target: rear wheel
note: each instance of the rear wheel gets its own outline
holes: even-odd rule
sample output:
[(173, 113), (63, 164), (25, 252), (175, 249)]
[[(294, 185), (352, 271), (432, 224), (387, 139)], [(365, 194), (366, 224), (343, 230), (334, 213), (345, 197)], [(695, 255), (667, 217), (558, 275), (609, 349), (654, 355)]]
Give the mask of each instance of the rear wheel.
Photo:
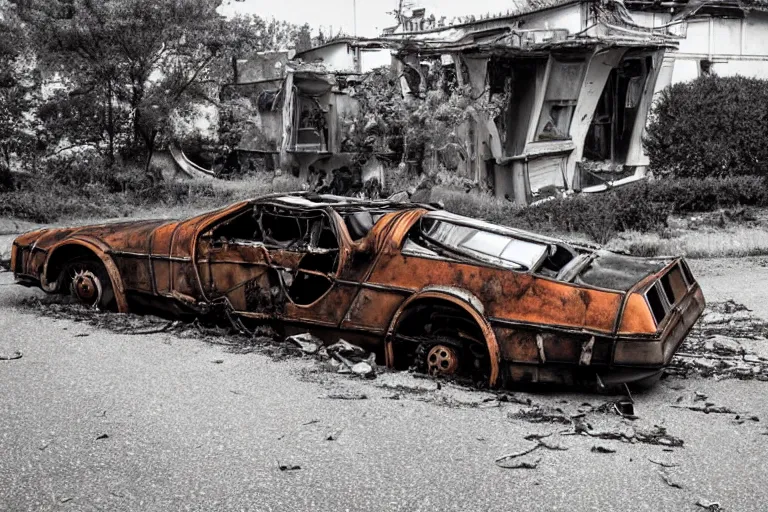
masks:
[(434, 377), (453, 379), (480, 386), (485, 386), (489, 384), (491, 368), (490, 359), (482, 331), (473, 319), (461, 307), (443, 302), (416, 304), (404, 314), (395, 334), (395, 367), (403, 369), (409, 367)]
[(478, 386), (487, 385), (490, 377), (490, 363), (486, 347), (479, 342), (471, 340), (439, 336), (439, 337), (423, 339), (418, 344), (414, 352), (414, 365), (417, 371), (424, 373), (436, 378), (442, 378), (453, 379), (468, 382)]
[(91, 258), (77, 258), (66, 265), (63, 285), (68, 287), (69, 293), (82, 304), (89, 307), (107, 310), (114, 309), (115, 303), (115, 297), (110, 278), (102, 262)]

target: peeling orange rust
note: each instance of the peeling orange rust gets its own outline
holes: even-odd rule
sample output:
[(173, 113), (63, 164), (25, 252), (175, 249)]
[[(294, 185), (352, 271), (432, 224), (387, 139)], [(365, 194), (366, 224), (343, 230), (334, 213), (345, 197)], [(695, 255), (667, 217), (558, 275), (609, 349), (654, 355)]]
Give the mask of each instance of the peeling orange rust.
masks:
[(11, 262), (17, 282), (55, 293), (70, 293), (72, 274), (87, 271), (103, 292), (95, 300), (90, 293), (80, 299), (122, 312), (153, 311), (185, 317), (206, 316), (276, 323), (286, 332), (310, 331), (330, 343), (341, 337), (378, 353), (391, 368), (429, 368), (431, 373), (457, 374), (497, 387), (515, 382), (594, 383), (648, 382), (659, 376), (705, 308), (703, 294), (683, 258), (651, 259), (626, 256), (452, 214), (429, 206), (298, 193), (266, 196), (181, 221), (154, 220), (32, 231), (15, 239)]

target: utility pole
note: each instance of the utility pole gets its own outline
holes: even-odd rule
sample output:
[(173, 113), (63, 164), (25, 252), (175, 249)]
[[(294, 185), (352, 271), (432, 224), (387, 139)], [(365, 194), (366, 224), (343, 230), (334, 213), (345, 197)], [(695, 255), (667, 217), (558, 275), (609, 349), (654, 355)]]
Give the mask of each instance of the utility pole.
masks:
[(353, 18), (354, 36), (357, 37), (357, 17), (356, 0), (353, 0)]

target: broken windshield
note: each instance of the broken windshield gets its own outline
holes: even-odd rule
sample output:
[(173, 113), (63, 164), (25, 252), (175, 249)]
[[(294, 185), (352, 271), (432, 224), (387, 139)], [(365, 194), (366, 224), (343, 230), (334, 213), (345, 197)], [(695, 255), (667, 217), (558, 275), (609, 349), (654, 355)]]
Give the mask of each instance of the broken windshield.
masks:
[(440, 220), (423, 219), (421, 226), (421, 234), (428, 241), (452, 252), (471, 257), (480, 259), (504, 266), (522, 270), (532, 269), (543, 259), (549, 247), (545, 244), (532, 242), (482, 230), (476, 228), (454, 224)]

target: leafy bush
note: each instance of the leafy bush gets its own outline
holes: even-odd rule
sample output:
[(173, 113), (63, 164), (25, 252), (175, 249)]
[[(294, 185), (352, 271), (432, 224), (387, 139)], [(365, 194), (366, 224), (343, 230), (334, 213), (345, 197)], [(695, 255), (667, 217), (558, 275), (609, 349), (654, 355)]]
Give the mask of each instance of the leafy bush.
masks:
[(558, 199), (523, 208), (516, 207), (512, 203), (475, 194), (467, 194), (459, 192), (442, 192), (438, 196), (443, 202), (447, 210), (463, 215), (482, 218), (495, 223), (528, 230), (548, 232), (571, 233), (584, 233), (597, 242), (603, 244), (608, 242), (617, 232), (630, 230), (651, 231), (665, 227), (671, 209), (670, 205), (649, 200), (649, 197), (638, 197), (632, 191), (623, 189), (596, 195), (584, 195)]
[(651, 201), (671, 205), (673, 213), (682, 214), (696, 212), (705, 212), (742, 206), (768, 206), (768, 177), (746, 176), (736, 176), (725, 178), (695, 178), (663, 179), (637, 184), (631, 190), (646, 197)]
[(768, 145), (764, 144), (768, 136), (768, 81), (740, 76), (728, 77), (704, 76), (692, 82), (678, 83), (662, 91), (660, 99), (652, 111), (644, 145), (649, 156), (651, 168), (659, 174), (670, 174), (676, 177), (722, 177), (734, 175), (764, 175), (768, 169)]

